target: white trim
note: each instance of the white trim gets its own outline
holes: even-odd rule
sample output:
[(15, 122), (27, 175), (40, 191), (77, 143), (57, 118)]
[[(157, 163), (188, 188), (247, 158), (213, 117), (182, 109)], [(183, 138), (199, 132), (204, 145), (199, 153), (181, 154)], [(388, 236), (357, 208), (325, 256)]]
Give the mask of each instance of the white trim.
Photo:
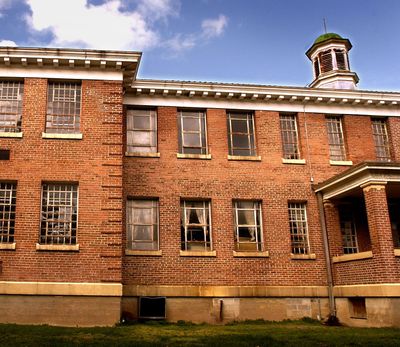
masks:
[(158, 152), (125, 152), (125, 156), (128, 157), (143, 157), (154, 158), (158, 158), (160, 157), (160, 153)]
[(233, 257), (240, 258), (252, 257), (261, 258), (268, 258), (269, 256), (269, 252), (267, 251), (233, 251)]
[(211, 251), (186, 251), (180, 250), (180, 256), (185, 257), (216, 257), (216, 252), (215, 250)]
[[(356, 105), (352, 105), (353, 100), (348, 99), (346, 95), (341, 98), (337, 99), (338, 103), (324, 104), (323, 100), (319, 103), (314, 103), (311, 101), (294, 103), (290, 103), (289, 100), (280, 102), (276, 100), (259, 100), (255, 101), (251, 100), (244, 100), (205, 98), (200, 99), (185, 97), (161, 97), (157, 95), (150, 96), (146, 95), (134, 96), (129, 94), (124, 96), (123, 103), (129, 106), (176, 107), (199, 108), (231, 109), (240, 110), (258, 110), (282, 112), (301, 112), (325, 114), (350, 115), (377, 116), (393, 116), (400, 117), (400, 112), (399, 107), (400, 101), (392, 100), (399, 103), (396, 105), (386, 104), (378, 107), (367, 103), (367, 100), (361, 100)], [(348, 103), (340, 103), (343, 97), (347, 99)], [(384, 101), (389, 101), (385, 97)]]
[(42, 132), (42, 138), (47, 139), (56, 139), (75, 140), (79, 140), (83, 139), (83, 134), (79, 133), (78, 134), (68, 133), (50, 133)]
[(125, 255), (128, 256), (162, 256), (162, 250), (137, 250), (125, 249)]
[(121, 70), (117, 71), (95, 70), (84, 69), (86, 70), (55, 68), (48, 68), (26, 67), (0, 66), (0, 77), (11, 78), (37, 78), (60, 79), (92, 80), (123, 81), (123, 73)]
[(0, 138), (22, 138), (23, 136), (23, 132), (0, 132)]
[(351, 161), (343, 161), (331, 160), (329, 161), (330, 165), (335, 166), (352, 166), (353, 164), (353, 162)]
[(294, 260), (314, 260), (316, 259), (316, 255), (315, 253), (305, 254), (295, 254), (291, 253), (290, 257)]
[(227, 158), (230, 161), (261, 161), (261, 156), (242, 156), (228, 155)]
[(177, 153), (177, 158), (182, 159), (197, 159), (210, 160), (212, 158), (211, 154), (187, 154)]

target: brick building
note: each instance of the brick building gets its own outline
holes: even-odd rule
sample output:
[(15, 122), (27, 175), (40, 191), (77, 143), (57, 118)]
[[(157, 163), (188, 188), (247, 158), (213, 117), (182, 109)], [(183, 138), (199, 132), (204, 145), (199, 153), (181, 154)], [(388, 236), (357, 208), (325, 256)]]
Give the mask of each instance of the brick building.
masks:
[(400, 323), (400, 142), (399, 93), (361, 91), (356, 89), (358, 78), (349, 65), (350, 41), (335, 34), (327, 34), (317, 39), (307, 53), (312, 63), (315, 78), (309, 87), (298, 87), (149, 80), (135, 78), (141, 57), (139, 52), (126, 52), (31, 48), (0, 48), (0, 309), (2, 322), (43, 323), (66, 325), (112, 325), (122, 318), (155, 317), (213, 323), (244, 319), (295, 319), (305, 316), (322, 319), (335, 314), (343, 323), (361, 326), (391, 326)]

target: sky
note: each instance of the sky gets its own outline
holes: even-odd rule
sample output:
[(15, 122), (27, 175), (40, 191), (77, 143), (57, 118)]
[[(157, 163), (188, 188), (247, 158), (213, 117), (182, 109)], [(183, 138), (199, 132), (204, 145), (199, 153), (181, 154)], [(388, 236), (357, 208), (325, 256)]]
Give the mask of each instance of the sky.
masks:
[(80, 48), (139, 51), (143, 52), (138, 78), (151, 79), (184, 80), (293, 86), (305, 86), (312, 81), (312, 67), (305, 53), (319, 35), (324, 33), (323, 19), (325, 19), (328, 32), (334, 32), (351, 41), (353, 46), (349, 55), (351, 68), (360, 78), (358, 89), (366, 90), (400, 91), (400, 0), (81, 0), (0, 0), (0, 46)]

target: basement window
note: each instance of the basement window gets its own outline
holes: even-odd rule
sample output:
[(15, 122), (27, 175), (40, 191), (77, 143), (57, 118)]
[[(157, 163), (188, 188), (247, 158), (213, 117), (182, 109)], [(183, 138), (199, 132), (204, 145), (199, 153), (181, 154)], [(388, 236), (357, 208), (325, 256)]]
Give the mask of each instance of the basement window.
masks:
[(348, 298), (349, 302), (350, 316), (351, 318), (360, 319), (367, 319), (366, 304), (365, 298), (361, 298), (357, 297), (358, 298)]

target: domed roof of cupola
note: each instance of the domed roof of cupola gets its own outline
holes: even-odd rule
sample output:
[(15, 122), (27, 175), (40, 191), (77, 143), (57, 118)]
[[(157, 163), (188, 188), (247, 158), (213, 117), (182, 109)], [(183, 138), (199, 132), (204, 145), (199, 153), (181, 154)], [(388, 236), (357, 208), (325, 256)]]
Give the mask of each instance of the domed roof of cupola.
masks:
[(335, 38), (336, 39), (343, 39), (339, 34), (333, 33), (327, 33), (320, 35), (314, 42), (314, 44), (317, 44), (327, 40)]

